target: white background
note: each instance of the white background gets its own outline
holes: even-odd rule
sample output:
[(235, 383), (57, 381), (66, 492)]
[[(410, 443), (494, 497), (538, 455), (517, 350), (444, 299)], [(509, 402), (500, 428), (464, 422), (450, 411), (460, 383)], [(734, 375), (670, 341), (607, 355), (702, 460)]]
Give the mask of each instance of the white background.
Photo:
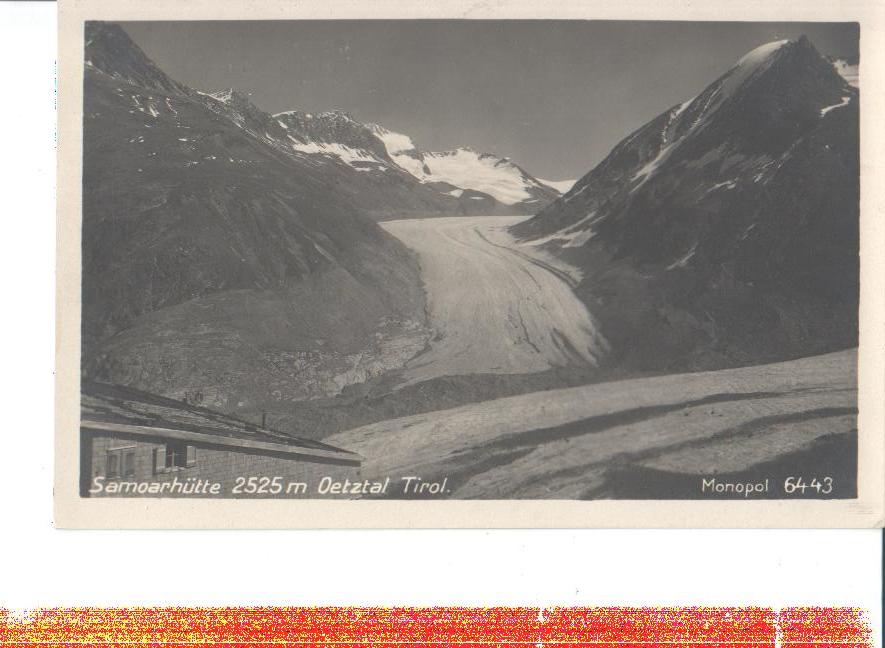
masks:
[[(879, 641), (881, 624), (881, 536), (879, 531), (529, 531), (210, 532), (95, 532), (54, 530), (51, 519), (53, 430), (55, 171), (54, 61), (56, 40), (54, 3), (0, 3), (0, 171), (2, 307), (0, 313), (3, 347), (0, 464), (0, 607), (17, 609), (64, 605), (396, 604), (653, 605), (851, 605), (868, 609)], [(180, 567), (174, 580), (163, 577), (156, 565), (169, 558)]]

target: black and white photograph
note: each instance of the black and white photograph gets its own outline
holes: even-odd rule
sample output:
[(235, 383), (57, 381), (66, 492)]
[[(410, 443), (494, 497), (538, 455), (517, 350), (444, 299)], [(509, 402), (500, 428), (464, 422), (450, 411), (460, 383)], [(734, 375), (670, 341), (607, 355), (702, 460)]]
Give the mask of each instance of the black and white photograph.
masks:
[(859, 497), (858, 368), (861, 236), (860, 23), (556, 19), (86, 20), (81, 23), (82, 151), (80, 216), (78, 498), (393, 500), (855, 500)]

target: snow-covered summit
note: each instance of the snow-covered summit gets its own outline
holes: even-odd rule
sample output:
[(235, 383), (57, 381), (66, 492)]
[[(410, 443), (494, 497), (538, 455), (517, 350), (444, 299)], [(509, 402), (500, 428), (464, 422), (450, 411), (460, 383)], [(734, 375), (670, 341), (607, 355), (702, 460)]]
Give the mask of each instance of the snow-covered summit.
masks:
[(424, 183), (444, 183), (461, 190), (465, 189), (487, 194), (506, 206), (555, 198), (559, 190), (534, 178), (508, 158), (489, 153), (480, 152), (470, 146), (462, 146), (448, 151), (428, 152), (419, 150), (408, 135), (392, 131), (378, 124), (372, 124), (368, 126), (383, 143), (388, 154), (397, 165)]
[(510, 205), (533, 199), (531, 190), (541, 188), (541, 184), (519, 167), (508, 160), (488, 153), (479, 153), (467, 147), (462, 147), (453, 150), (441, 152), (428, 152), (423, 154), (423, 165), (429, 173), (423, 171), (415, 176), (424, 181), (444, 182), (459, 187), (487, 193), (503, 204)]
[(788, 38), (780, 40), (774, 41), (759, 46), (745, 54), (740, 58), (736, 64), (738, 66), (753, 66), (758, 65), (779, 49), (789, 42)]
[[(759, 45), (739, 58), (732, 67), (693, 98), (672, 107), (625, 138), (598, 167), (579, 180), (557, 203), (549, 207), (522, 229), (539, 240), (554, 241), (581, 230), (588, 222), (586, 214), (595, 213), (605, 220), (620, 210), (629, 211), (631, 205), (648, 204), (677, 196), (687, 201), (721, 200), (728, 192), (753, 191), (768, 184), (794, 153), (782, 145), (817, 125), (818, 121), (850, 106), (857, 93), (846, 85), (851, 81), (851, 68), (843, 61), (827, 61), (804, 36), (793, 40), (779, 40)], [(704, 169), (703, 174), (695, 175), (694, 169)]]
[(730, 97), (745, 83), (751, 78), (759, 75), (769, 67), (779, 51), (791, 41), (787, 40), (779, 40), (764, 44), (752, 50), (740, 58), (732, 69), (723, 80), (720, 94), (722, 99)]

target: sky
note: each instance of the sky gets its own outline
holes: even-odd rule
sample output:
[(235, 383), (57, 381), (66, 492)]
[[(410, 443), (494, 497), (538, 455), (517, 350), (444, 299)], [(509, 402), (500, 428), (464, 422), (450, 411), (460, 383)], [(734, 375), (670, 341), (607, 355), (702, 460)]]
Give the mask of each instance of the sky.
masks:
[(694, 96), (733, 65), (744, 53), (767, 42), (806, 34), (822, 54), (854, 58), (858, 52), (858, 27), (852, 23), (737, 23), (588, 21), (366, 20), (360, 21), (301, 21), (155, 22), (121, 23), (133, 39), (168, 75), (202, 91), (232, 87), (248, 94), (259, 108), (272, 113), (294, 109), (316, 112), (334, 109), (345, 110), (359, 121), (376, 123), (409, 135), (421, 150), (446, 150), (462, 146), (506, 156), (537, 177), (552, 180), (579, 178), (591, 169), (625, 136), (672, 106)]

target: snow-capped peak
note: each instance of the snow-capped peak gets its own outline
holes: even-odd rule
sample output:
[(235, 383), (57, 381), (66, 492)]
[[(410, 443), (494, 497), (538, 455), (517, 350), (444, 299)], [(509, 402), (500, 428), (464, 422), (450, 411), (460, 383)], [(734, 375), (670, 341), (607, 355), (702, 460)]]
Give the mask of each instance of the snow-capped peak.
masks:
[(785, 39), (771, 42), (762, 45), (748, 52), (737, 61), (736, 66), (756, 66), (763, 62), (772, 54), (790, 41)]
[(452, 150), (437, 152), (421, 152), (409, 136), (388, 129), (378, 124), (368, 124), (372, 133), (382, 141), (390, 158), (401, 168), (424, 183), (440, 182), (457, 187), (488, 194), (502, 204), (513, 205), (524, 201), (531, 202), (543, 197), (548, 199), (554, 197), (558, 191), (549, 183), (542, 183), (526, 173), (508, 158), (480, 152), (468, 146), (462, 146)]
[(538, 185), (537, 181), (523, 173), (519, 167), (506, 160), (490, 154), (478, 153), (470, 148), (462, 147), (457, 149), (440, 153), (423, 153), (424, 168), (430, 173), (423, 172), (419, 178), (426, 181), (441, 181), (456, 186), (487, 193), (503, 204), (515, 204), (532, 198), (529, 189)]
[(778, 40), (760, 46), (752, 50), (739, 59), (731, 71), (725, 78), (721, 87), (722, 98), (731, 97), (748, 79), (766, 70), (774, 59), (774, 55), (785, 45), (791, 41), (785, 40)]

